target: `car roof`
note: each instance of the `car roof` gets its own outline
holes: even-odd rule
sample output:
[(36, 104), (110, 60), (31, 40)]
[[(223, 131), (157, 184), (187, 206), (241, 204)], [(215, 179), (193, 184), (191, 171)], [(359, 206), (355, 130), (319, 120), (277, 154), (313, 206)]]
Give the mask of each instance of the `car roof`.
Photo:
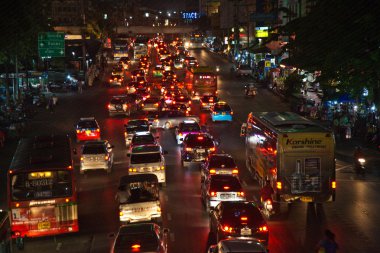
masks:
[(99, 145), (103, 145), (109, 141), (105, 140), (99, 140), (97, 141), (88, 141), (84, 142), (83, 146), (84, 145), (85, 146), (89, 146), (94, 145), (92, 146)]
[(119, 234), (140, 233), (145, 232), (149, 232), (153, 231), (155, 226), (158, 226), (153, 223), (139, 223), (137, 224), (132, 224), (124, 225), (120, 226), (119, 230)]
[(259, 241), (252, 239), (226, 239), (224, 240), (219, 241), (219, 244), (223, 246), (222, 247), (226, 249), (225, 253), (226, 252), (232, 253), (237, 252), (261, 253), (265, 253), (267, 252), (265, 246), (260, 243)]

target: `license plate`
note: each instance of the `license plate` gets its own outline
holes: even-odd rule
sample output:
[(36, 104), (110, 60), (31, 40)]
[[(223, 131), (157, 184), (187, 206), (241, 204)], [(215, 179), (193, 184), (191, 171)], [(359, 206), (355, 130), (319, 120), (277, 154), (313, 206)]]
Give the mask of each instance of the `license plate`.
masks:
[(216, 173), (218, 174), (232, 174), (228, 171), (220, 171), (218, 172)]
[(220, 198), (223, 199), (227, 199), (231, 197), (231, 194), (220, 194)]
[(312, 202), (313, 200), (313, 198), (309, 196), (304, 196), (299, 199), (303, 202)]
[(92, 134), (91, 133), (91, 130), (87, 130), (84, 132), (88, 135)]
[(197, 149), (197, 152), (200, 153), (204, 153), (205, 151), (205, 149)]
[(226, 115), (226, 113), (224, 112), (222, 112), (222, 115)]
[(44, 221), (46, 222), (42, 222), (38, 223), (38, 230), (50, 229), (51, 225), (49, 221)]
[(242, 228), (244, 229), (241, 229), (240, 234), (243, 236), (248, 236), (252, 234), (251, 229), (246, 228)]

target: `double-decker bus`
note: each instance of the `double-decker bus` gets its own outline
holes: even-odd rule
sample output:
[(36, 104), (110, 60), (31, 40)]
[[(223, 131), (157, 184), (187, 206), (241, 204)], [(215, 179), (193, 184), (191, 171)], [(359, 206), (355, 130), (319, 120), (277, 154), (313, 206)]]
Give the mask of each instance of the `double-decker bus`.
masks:
[(133, 47), (133, 55), (135, 60), (141, 59), (139, 58), (142, 56), (147, 55), (149, 54), (148, 47), (149, 38), (144, 36), (137, 36), (134, 42)]
[(192, 98), (196, 100), (205, 95), (217, 95), (217, 75), (214, 70), (214, 69), (208, 66), (200, 66), (198, 67), (193, 67), (188, 70), (186, 74), (186, 86), (188, 93)]
[(263, 187), (265, 180), (270, 180), (275, 192), (275, 201), (280, 202), (291, 202), (295, 201), (323, 203), (335, 200), (336, 181), (335, 176), (335, 144), (334, 137), (332, 132), (317, 124), (292, 112), (252, 112), (248, 114), (247, 122), (242, 124), (241, 135), (245, 136), (246, 150), (246, 166)]
[(8, 197), (12, 232), (12, 236), (19, 237), (34, 237), (54, 235), (65, 233), (77, 232), (79, 229), (78, 225), (77, 196), (74, 177), (71, 142), (68, 136), (62, 135), (47, 135), (24, 138), (20, 140), (9, 169), (8, 174)]
[(204, 36), (200, 34), (193, 34), (185, 41), (184, 45), (186, 49), (200, 49), (204, 47)]

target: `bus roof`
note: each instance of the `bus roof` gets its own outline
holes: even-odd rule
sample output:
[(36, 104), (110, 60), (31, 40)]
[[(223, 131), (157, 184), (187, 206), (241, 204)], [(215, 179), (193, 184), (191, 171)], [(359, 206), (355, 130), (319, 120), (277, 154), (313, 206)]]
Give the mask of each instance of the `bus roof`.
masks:
[(252, 112), (251, 115), (256, 118), (260, 119), (260, 121), (273, 130), (279, 133), (284, 132), (282, 133), (301, 132), (330, 132), (329, 130), (320, 125), (297, 114), (292, 112)]
[(20, 140), (9, 169), (13, 171), (23, 170), (28, 171), (28, 170), (53, 169), (62, 169), (72, 167), (71, 146), (69, 137), (65, 135), (41, 135), (39, 136), (24, 138)]
[(195, 74), (199, 74), (206, 73), (215, 74), (214, 71), (214, 69), (208, 66), (200, 66), (198, 67), (194, 67), (192, 68), (192, 72)]

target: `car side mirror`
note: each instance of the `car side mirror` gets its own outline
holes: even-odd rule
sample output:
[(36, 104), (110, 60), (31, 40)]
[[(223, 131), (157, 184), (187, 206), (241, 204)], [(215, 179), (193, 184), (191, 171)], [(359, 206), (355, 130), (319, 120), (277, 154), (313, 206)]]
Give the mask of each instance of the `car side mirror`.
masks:
[(240, 134), (241, 138), (242, 137), (246, 136), (247, 132), (247, 123), (243, 123), (241, 127)]

